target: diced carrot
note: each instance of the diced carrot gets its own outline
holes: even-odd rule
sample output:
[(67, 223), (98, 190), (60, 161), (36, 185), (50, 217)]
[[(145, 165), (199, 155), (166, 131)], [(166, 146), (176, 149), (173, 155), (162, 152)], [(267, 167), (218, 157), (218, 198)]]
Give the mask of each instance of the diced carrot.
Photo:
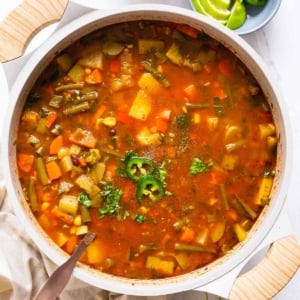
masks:
[(80, 156), (79, 158), (78, 156), (78, 163), (80, 167), (84, 167), (88, 164), (87, 163), (84, 157)]
[(238, 215), (236, 210), (234, 209), (229, 209), (225, 211), (227, 212), (226, 213), (230, 220), (231, 219), (233, 221), (237, 221), (238, 219)]
[(85, 77), (85, 81), (90, 84), (98, 84), (102, 82), (103, 81), (103, 77), (102, 72), (98, 69), (93, 69), (91, 73), (90, 73)]
[(71, 215), (61, 211), (58, 207), (55, 206), (51, 211), (53, 215), (65, 223), (69, 225), (72, 225), (74, 220), (74, 217)]
[(155, 120), (156, 128), (159, 132), (164, 133), (166, 132), (169, 126), (169, 124), (168, 120), (158, 117), (156, 117)]
[(56, 120), (57, 118), (57, 113), (53, 111), (54, 112), (50, 112), (46, 118), (46, 127), (48, 128), (52, 127), (52, 126)]
[(127, 124), (131, 122), (129, 121), (132, 121), (132, 119), (128, 114), (128, 112), (123, 111), (119, 111), (116, 116), (117, 121), (123, 123), (123, 124)]
[(220, 60), (218, 66), (219, 71), (223, 74), (228, 77), (230, 77), (232, 73), (232, 71), (231, 67), (230, 62), (229, 60), (225, 58), (225, 59)]
[(74, 235), (70, 236), (66, 243), (65, 249), (67, 253), (72, 254), (74, 251), (78, 242), (78, 236)]
[(104, 113), (106, 109), (106, 106), (105, 105), (101, 105), (97, 108), (96, 112), (93, 115), (93, 119), (92, 123), (95, 124), (96, 124), (98, 119), (101, 118)]
[(187, 86), (184, 89), (185, 92), (189, 98), (193, 100), (194, 99), (196, 99), (198, 95), (198, 91), (196, 86), (194, 85), (196, 84), (191, 84)]
[(190, 227), (184, 226), (182, 229), (182, 233), (180, 237), (180, 240), (184, 242), (190, 242), (194, 239), (195, 235), (195, 231)]
[(51, 181), (59, 178), (63, 175), (62, 174), (61, 170), (57, 161), (54, 160), (49, 162), (45, 165), (47, 172), (48, 176)]
[(17, 160), (19, 168), (23, 171), (27, 173), (31, 171), (34, 161), (34, 156), (29, 154), (23, 153), (19, 153), (17, 156)]
[(74, 133), (71, 134), (69, 138), (70, 141), (80, 146), (82, 146), (88, 148), (95, 148), (97, 141), (97, 140), (93, 135), (91, 131), (80, 129), (82, 128), (77, 128)]
[(170, 120), (171, 115), (172, 111), (168, 109), (161, 111), (158, 116), (163, 119), (168, 120)]
[(54, 138), (50, 144), (49, 149), (49, 154), (52, 155), (56, 155), (62, 147), (63, 145), (63, 140), (62, 135), (57, 136), (55, 139)]
[(162, 239), (161, 244), (163, 245), (167, 244), (167, 243), (171, 238), (170, 234), (166, 233)]
[(178, 24), (176, 27), (177, 30), (187, 35), (192, 38), (197, 38), (199, 35), (199, 31), (196, 29), (188, 25), (184, 24)]
[(118, 73), (120, 70), (120, 60), (118, 58), (114, 58), (110, 60), (110, 72), (114, 73)]

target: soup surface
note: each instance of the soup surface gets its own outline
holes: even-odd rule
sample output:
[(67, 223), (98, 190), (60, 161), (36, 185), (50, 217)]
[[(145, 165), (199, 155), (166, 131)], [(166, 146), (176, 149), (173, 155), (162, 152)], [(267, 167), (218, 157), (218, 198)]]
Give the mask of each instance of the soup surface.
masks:
[(57, 244), (68, 253), (72, 253), (86, 232), (96, 232), (96, 238), (81, 258), (83, 262), (101, 271), (129, 278), (161, 278), (183, 274), (204, 266), (224, 255), (245, 238), (264, 206), (268, 204), (274, 175), (277, 145), (276, 130), (270, 109), (261, 88), (247, 69), (233, 54), (212, 38), (186, 25), (154, 21), (136, 21), (109, 26), (82, 38), (57, 55), (39, 78), (29, 95), (20, 120), (17, 142), (17, 158), (20, 180), (27, 200), (40, 225)]

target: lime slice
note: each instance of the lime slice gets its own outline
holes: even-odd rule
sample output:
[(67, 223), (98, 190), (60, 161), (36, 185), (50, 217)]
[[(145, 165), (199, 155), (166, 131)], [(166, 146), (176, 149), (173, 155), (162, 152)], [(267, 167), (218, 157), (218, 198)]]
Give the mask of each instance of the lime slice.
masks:
[(209, 16), (210, 16), (206, 11), (202, 5), (200, 0), (192, 0), (192, 2), (196, 11), (204, 15)]
[(241, 0), (236, 0), (233, 7), (232, 8), (231, 13), (226, 24), (226, 25), (228, 28), (233, 30), (238, 28), (242, 26), (246, 20), (247, 16), (247, 13), (245, 5), (243, 4)]
[(228, 19), (230, 15), (230, 11), (226, 9), (224, 9), (217, 7), (217, 5), (210, 0), (199, 0), (199, 1), (206, 12), (211, 16), (217, 20), (226, 20)]

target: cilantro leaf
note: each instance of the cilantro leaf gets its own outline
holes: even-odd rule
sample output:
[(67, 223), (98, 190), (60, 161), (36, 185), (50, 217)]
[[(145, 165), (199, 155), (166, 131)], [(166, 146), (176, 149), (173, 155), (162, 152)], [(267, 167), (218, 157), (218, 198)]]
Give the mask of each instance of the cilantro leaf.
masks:
[(86, 193), (80, 193), (77, 198), (80, 204), (86, 208), (89, 208), (91, 206), (92, 202), (89, 197)]
[(207, 163), (203, 162), (200, 158), (195, 157), (193, 160), (189, 170), (190, 172), (190, 174), (195, 175), (199, 173), (203, 173), (201, 174), (208, 172), (212, 165), (212, 163)]
[(105, 204), (101, 209), (100, 207), (99, 212), (102, 217), (105, 215), (111, 215), (115, 213), (119, 216), (121, 207), (120, 204), (121, 197), (123, 193), (123, 191), (122, 190), (117, 188), (110, 185), (106, 185), (103, 190), (102, 195), (105, 199)]

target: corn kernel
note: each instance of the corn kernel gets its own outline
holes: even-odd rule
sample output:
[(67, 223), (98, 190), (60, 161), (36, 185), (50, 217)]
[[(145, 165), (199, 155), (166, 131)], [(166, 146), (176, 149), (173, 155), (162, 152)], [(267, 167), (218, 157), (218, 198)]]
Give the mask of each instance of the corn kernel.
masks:
[(114, 127), (116, 125), (117, 121), (115, 117), (106, 117), (102, 119), (102, 124), (108, 127)]
[(80, 226), (82, 224), (82, 220), (80, 215), (77, 215), (74, 219), (73, 224), (76, 226)]
[(50, 206), (50, 203), (48, 202), (43, 202), (41, 206), (41, 210), (44, 211)]

